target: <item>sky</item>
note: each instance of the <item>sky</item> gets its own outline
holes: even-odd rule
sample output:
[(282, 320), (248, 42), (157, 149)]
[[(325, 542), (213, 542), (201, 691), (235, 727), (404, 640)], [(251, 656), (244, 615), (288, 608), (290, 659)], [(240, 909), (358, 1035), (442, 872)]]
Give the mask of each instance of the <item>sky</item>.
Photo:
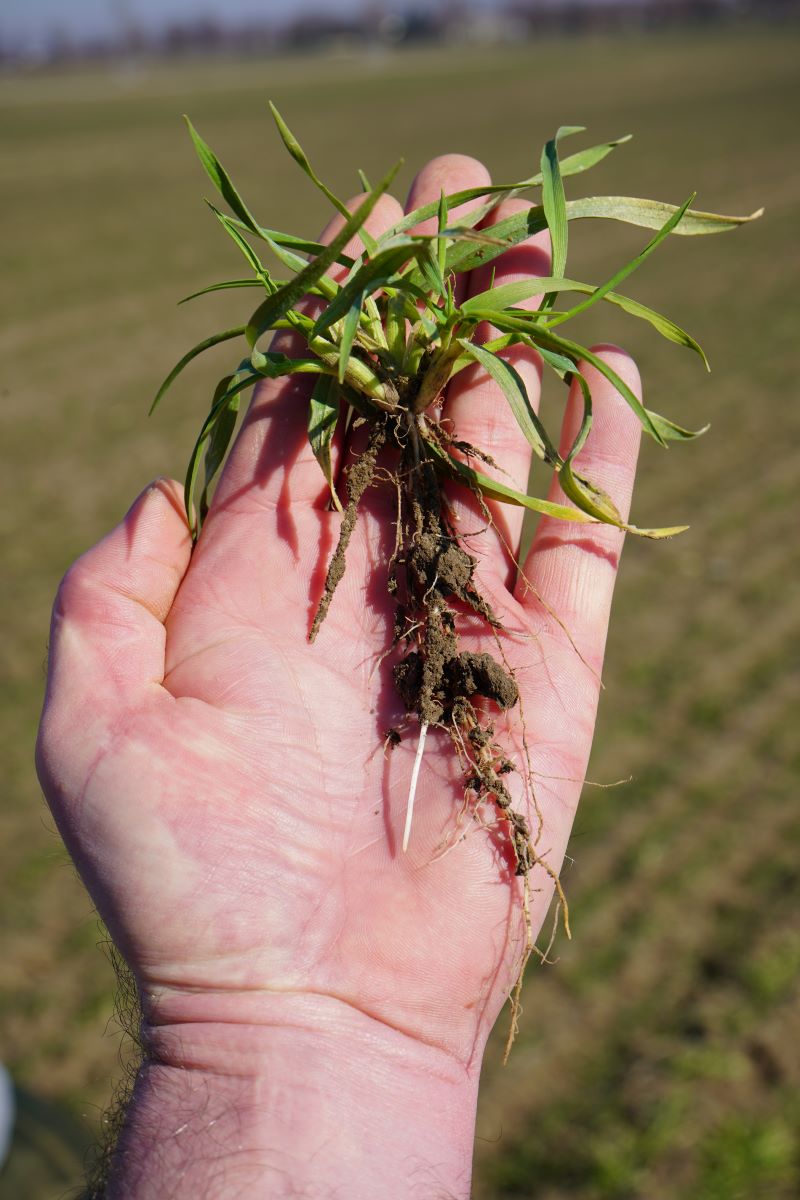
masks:
[[(157, 27), (173, 20), (184, 20), (209, 15), (224, 16), (230, 21), (252, 18), (280, 18), (310, 10), (352, 14), (364, 8), (365, 0), (0, 0), (0, 36), (5, 40), (40, 43), (54, 29), (77, 38), (93, 35), (107, 36), (116, 33), (125, 23), (126, 15), (149, 27)], [(496, 8), (501, 0), (480, 0), (481, 7)], [(432, 0), (423, 0), (423, 5), (431, 5)]]

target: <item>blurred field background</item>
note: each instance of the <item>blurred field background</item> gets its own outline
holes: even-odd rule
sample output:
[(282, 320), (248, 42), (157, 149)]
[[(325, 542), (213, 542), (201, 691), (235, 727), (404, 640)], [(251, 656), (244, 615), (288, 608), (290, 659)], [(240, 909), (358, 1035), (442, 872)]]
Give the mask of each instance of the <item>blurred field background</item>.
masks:
[[(584, 339), (620, 341), (640, 359), (649, 405), (688, 425), (713, 424), (704, 440), (665, 452), (646, 445), (633, 517), (641, 524), (691, 523), (690, 533), (666, 544), (628, 543), (623, 560), (590, 779), (634, 781), (612, 790), (587, 787), (565, 870), (575, 941), (557, 943), (559, 963), (529, 971), (521, 1031), (508, 1068), (499, 1067), (504, 1022), (487, 1060), (478, 1125), (476, 1198), (782, 1200), (800, 1195), (800, 928), (798, 924), (800, 580), (797, 500), (800, 424), (796, 385), (798, 225), (798, 39), (794, 33), (753, 30), (548, 42), (501, 49), (423, 50), (387, 56), (62, 71), (0, 78), (3, 236), (2, 419), (2, 807), (0, 811), (0, 1052), (21, 1091), (17, 1145), (0, 1185), (0, 1196), (47, 1200), (73, 1186), (119, 1072), (113, 973), (98, 945), (103, 936), (41, 799), (31, 761), (44, 675), (49, 607), (62, 571), (121, 516), (136, 493), (157, 473), (182, 475), (188, 449), (224, 357), (196, 366), (156, 419), (145, 417), (154, 388), (179, 354), (241, 309), (235, 292), (176, 309), (176, 299), (240, 267), (200, 197), (209, 191), (179, 117), (186, 111), (221, 156), (264, 223), (313, 236), (328, 214), (273, 135), (264, 102), (274, 98), (335, 191), (357, 192), (356, 166), (375, 178), (403, 152), (403, 188), (429, 156), (452, 149), (482, 157), (500, 181), (535, 171), (542, 142), (562, 123), (587, 124), (592, 142), (632, 131), (636, 138), (589, 175), (568, 181), (568, 196), (608, 192), (679, 201), (698, 188), (696, 207), (739, 214), (767, 205), (763, 221), (722, 238), (671, 239), (625, 289), (677, 319), (704, 343), (714, 372), (615, 310), (585, 320)], [(581, 221), (571, 227), (572, 277), (600, 281), (647, 240), (645, 232)]]

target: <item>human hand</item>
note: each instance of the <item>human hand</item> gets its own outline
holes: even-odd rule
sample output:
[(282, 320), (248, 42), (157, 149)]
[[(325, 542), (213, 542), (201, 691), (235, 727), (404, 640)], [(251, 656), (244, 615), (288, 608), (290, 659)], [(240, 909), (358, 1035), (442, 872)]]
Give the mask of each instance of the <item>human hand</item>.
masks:
[[(302, 382), (265, 382), (254, 399), (193, 555), (177, 485), (161, 481), (145, 491), (118, 528), (74, 565), (62, 584), (54, 613), (49, 681), (37, 755), (40, 777), (58, 825), (100, 912), (135, 973), (142, 999), (149, 1063), (139, 1084), (114, 1195), (160, 1196), (164, 1169), (181, 1176), (176, 1196), (197, 1194), (193, 1171), (208, 1170), (208, 1148), (196, 1155), (211, 1105), (220, 1140), (233, 1111), (240, 1155), (214, 1167), (218, 1196), (249, 1194), (265, 1169), (276, 1173), (271, 1196), (302, 1183), (346, 1187), (348, 1195), (433, 1195), (435, 1185), (467, 1196), (475, 1096), (483, 1046), (519, 968), (526, 937), (521, 880), (513, 875), (502, 841), (466, 818), (457, 826), (464, 785), (448, 737), (432, 732), (427, 741), (409, 850), (400, 849), (416, 731), (385, 753), (384, 731), (404, 721), (383, 654), (391, 644), (393, 609), (380, 570), (393, 545), (394, 493), (372, 488), (347, 551), (347, 571), (313, 647), (306, 638), (341, 519), (327, 509), (328, 490), (306, 440)], [(520, 509), (494, 510), (490, 528), (471, 500), (452, 492), (453, 514), (479, 564), (476, 581), (503, 623), (501, 646), (519, 684), (541, 828), (536, 849), (552, 873), (560, 866), (586, 766), (593, 729), (609, 605), (622, 536), (616, 529), (543, 520), (519, 579)], [(452, 381), (443, 412), (464, 439), (489, 449), (524, 491), (531, 454), (504, 400), (476, 367)], [(596, 420), (579, 463), (626, 513), (638, 445), (638, 420), (605, 380), (589, 368)], [(450, 155), (424, 167), (411, 190), (409, 211), (447, 192), (488, 182), (475, 160)], [(540, 235), (495, 260), (494, 283), (547, 272), (547, 243)], [(530, 873), (530, 926), (537, 933), (552, 899), (552, 875), (540, 865)], [(520, 709), (497, 720), (498, 735), (522, 765), (515, 801), (526, 807)], [(509, 352), (535, 403), (540, 387), (535, 353), (518, 346)], [(367, 225), (374, 234), (402, 216), (399, 204), (386, 196)], [(164, 1140), (164, 1112), (177, 1129), (184, 1110), (194, 1141)], [(634, 389), (637, 371), (621, 351), (601, 351)], [(565, 444), (573, 441), (583, 406), (573, 394), (565, 418)], [(495, 650), (491, 633), (464, 637), (473, 648)], [(485, 272), (476, 271), (472, 291), (490, 286)], [(340, 470), (353, 447), (336, 447)]]

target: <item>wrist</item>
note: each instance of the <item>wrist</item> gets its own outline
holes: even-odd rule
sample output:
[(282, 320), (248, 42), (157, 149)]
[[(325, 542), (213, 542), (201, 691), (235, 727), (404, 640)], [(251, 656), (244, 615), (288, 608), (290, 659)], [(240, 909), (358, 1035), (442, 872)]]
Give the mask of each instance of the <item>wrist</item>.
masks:
[(253, 1023), (195, 1020), (145, 1027), (147, 1061), (140, 1072), (116, 1158), (109, 1196), (115, 1200), (214, 1196), (218, 1200), (243, 1196), (326, 1198), (342, 1194), (353, 1200), (378, 1196), (467, 1198), (469, 1194), (479, 1062), (466, 1065), (439, 1047), (424, 1044), (332, 997), (283, 995), (270, 997), (273, 1021)]

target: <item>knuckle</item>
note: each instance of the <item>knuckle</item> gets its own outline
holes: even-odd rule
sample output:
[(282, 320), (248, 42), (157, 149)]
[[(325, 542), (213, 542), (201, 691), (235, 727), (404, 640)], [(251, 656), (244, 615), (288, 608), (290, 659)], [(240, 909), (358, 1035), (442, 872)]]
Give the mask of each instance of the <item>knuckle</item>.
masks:
[(70, 566), (62, 578), (57, 590), (53, 608), (54, 618), (59, 621), (68, 620), (78, 615), (85, 609), (88, 598), (92, 591), (93, 574), (86, 555), (82, 555)]

